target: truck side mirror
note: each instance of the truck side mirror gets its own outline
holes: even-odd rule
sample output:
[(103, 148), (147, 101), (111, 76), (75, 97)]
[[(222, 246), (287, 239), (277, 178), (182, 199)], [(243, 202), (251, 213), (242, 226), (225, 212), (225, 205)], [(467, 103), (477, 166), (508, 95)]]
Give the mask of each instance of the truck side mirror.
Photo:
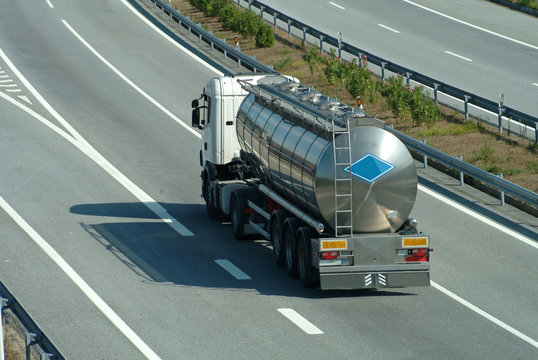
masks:
[(197, 99), (193, 99), (195, 100), (192, 100), (191, 106), (193, 109), (199, 107), (199, 100)]
[[(192, 127), (196, 127), (201, 128), (200, 123), (200, 110), (198, 107), (194, 107), (192, 111), (192, 121), (191, 123)], [(193, 103), (194, 105), (194, 100)]]

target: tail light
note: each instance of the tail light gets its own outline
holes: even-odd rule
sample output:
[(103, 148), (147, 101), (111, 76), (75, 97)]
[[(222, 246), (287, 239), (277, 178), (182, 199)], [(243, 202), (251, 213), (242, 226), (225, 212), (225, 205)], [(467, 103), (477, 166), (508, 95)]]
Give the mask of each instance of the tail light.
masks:
[(320, 254), (320, 258), (323, 260), (333, 260), (338, 258), (339, 253), (336, 251), (328, 251), (326, 252), (321, 252)]
[(408, 256), (405, 257), (405, 262), (428, 262), (429, 260), (429, 249), (427, 248), (421, 248), (417, 249), (412, 249), (408, 250)]

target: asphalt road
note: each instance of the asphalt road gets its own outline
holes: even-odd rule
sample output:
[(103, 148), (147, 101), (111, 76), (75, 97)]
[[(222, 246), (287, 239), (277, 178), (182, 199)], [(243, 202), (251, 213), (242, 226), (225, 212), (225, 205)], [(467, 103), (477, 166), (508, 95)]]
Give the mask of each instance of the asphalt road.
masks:
[(269, 5), (278, 10), (335, 37), (342, 31), (344, 41), (395, 63), (414, 70), (469, 92), (497, 102), (500, 93), (504, 93), (504, 104), (532, 115), (538, 114), (538, 18), (511, 10), (484, 0), (456, 0), (452, 1), (434, 0), (379, 0), (375, 1), (361, 0), (309, 1), (307, 7), (300, 1), (272, 0)]
[[(190, 117), (190, 102), (215, 73), (148, 26), (122, 1), (76, 2), (65, 0), (8, 3), (0, 11), (0, 221), (0, 277), (38, 322), (45, 333), (68, 359), (192, 359), (213, 358), (236, 359), (400, 359), (404, 358), (475, 359), (530, 359), (538, 356), (536, 232), (527, 231), (524, 236), (508, 232), (500, 223), (511, 224), (499, 216), (490, 224), (452, 206), (422, 185), (413, 214), (419, 221), (421, 230), (433, 237), (432, 287), (374, 291), (326, 292), (302, 288), (273, 262), (270, 245), (263, 241), (238, 242), (232, 239), (230, 226), (208, 220), (199, 193), (198, 135), (180, 124)], [(310, 327), (300, 327), (302, 317)]]

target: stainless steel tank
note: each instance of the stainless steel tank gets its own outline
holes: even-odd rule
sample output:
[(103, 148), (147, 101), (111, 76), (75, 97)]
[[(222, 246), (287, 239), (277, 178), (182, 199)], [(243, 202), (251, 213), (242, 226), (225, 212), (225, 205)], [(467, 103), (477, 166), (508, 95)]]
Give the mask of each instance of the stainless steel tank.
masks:
[[(335, 232), (335, 166), (332, 133), (308, 121), (298, 107), (286, 108), (273, 96), (273, 102), (252, 92), (245, 99), (239, 109), (236, 126), (238, 138), (243, 152), (262, 181), (293, 203), (321, 220)], [(413, 159), (401, 141), (367, 119), (352, 121), (349, 134), (351, 146), (351, 166), (336, 166), (337, 177), (352, 175), (353, 233), (394, 232), (403, 224), (410, 214), (415, 201), (417, 189), (417, 175)], [(337, 148), (347, 143), (347, 134), (337, 134), (336, 139)], [(349, 197), (343, 197), (344, 203), (337, 207), (349, 207)], [(294, 96), (300, 101), (307, 101), (306, 97)], [(314, 102), (310, 101), (306, 108), (312, 108)]]

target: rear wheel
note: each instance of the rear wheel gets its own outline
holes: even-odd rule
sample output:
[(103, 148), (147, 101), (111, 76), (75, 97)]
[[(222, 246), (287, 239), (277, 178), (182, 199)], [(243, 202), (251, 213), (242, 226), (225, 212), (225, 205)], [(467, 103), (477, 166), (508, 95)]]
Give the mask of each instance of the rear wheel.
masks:
[(243, 212), (243, 207), (239, 203), (237, 195), (233, 194), (231, 199), (230, 210), (231, 216), (231, 220), (233, 235), (237, 240), (243, 240), (245, 237), (244, 230), (244, 226), (242, 222)]
[(279, 265), (284, 265), (284, 258), (283, 233), (282, 229), (286, 214), (284, 210), (277, 210), (273, 212), (271, 219), (271, 230), (270, 237), (273, 244), (273, 252), (275, 260)]
[(297, 265), (296, 242), (296, 236), (298, 225), (298, 220), (294, 218), (287, 218), (284, 223), (284, 234), (283, 238), (285, 265), (288, 274), (292, 277), (297, 277)]
[(303, 226), (297, 231), (297, 271), (299, 280), (304, 287), (312, 287), (317, 285), (319, 281), (319, 270), (312, 266), (311, 251), (311, 240), (313, 233), (311, 229)]

